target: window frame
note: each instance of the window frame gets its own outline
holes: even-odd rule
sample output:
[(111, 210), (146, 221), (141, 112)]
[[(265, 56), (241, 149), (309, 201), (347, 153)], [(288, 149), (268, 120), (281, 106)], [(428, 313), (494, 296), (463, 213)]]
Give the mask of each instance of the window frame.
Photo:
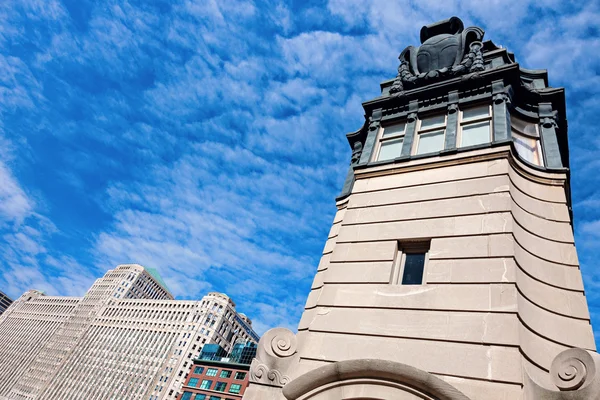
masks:
[[(430, 241), (413, 241), (411, 242), (406, 242), (398, 243), (397, 246), (396, 256), (393, 261), (389, 284), (399, 286), (410, 286), (427, 285), (427, 276), (429, 257)], [(424, 254), (423, 269), (422, 279), (420, 284), (404, 284), (403, 279), (405, 268), (407, 254)]]
[[(415, 134), (411, 151), (411, 155), (418, 156), (429, 154), (434, 154), (444, 150), (445, 146), (444, 147), (446, 136), (447, 130), (448, 116), (447, 112), (438, 113), (432, 112), (426, 114), (422, 116), (418, 116), (418, 119)], [(443, 132), (442, 137), (442, 142), (443, 144), (441, 149), (433, 152), (423, 153), (418, 153), (419, 145), (421, 139), (421, 135), (435, 132), (440, 130)], [(444, 121), (443, 125), (436, 125), (432, 127), (422, 128), (422, 123), (423, 121), (436, 116), (444, 116)]]
[[(493, 108), (491, 104), (485, 103), (476, 103), (465, 105), (460, 107), (458, 119), (458, 123), (457, 138), (456, 142), (457, 144), (457, 148), (462, 148), (482, 145), (486, 142), (473, 145), (466, 146), (462, 146), (463, 132), (464, 126), (474, 125), (488, 121), (489, 131), (489, 144), (493, 141), (494, 134), (493, 127)], [(488, 115), (480, 117), (469, 119), (465, 121), (463, 113), (467, 110), (481, 107), (487, 105), (488, 109)]]
[[(242, 384), (231, 383), (229, 389), (229, 393), (236, 394), (240, 394), (242, 388)], [(235, 387), (236, 390), (237, 388), (237, 392), (232, 390)]]
[[(212, 386), (213, 382), (213, 380), (204, 379), (201, 383), (199, 389), (203, 389), (210, 390)], [(208, 387), (203, 387), (204, 383), (204, 382), (208, 382)]]
[[(518, 155), (520, 160), (533, 165), (540, 167), (545, 167), (544, 155), (539, 124), (534, 122), (530, 122), (525, 119), (515, 115), (510, 114), (511, 124), (511, 139)], [(522, 139), (535, 141), (536, 147), (536, 154), (539, 161), (539, 164), (530, 161), (525, 159), (525, 157), (519, 154), (517, 145), (515, 142), (515, 133), (517, 138)], [(513, 118), (520, 120), (527, 124), (533, 125), (535, 128), (535, 135), (523, 132), (517, 128), (513, 122)]]
[[(234, 375), (234, 380), (244, 380), (246, 378), (247, 374), (247, 372), (243, 371), (236, 371)], [(244, 375), (240, 378), (238, 378), (238, 374), (242, 374)]]
[[(377, 162), (381, 162), (392, 161), (397, 157), (381, 160), (379, 159), (382, 147), (387, 142), (392, 142), (402, 138), (402, 144), (400, 147), (401, 151), (404, 144), (408, 123), (408, 121), (404, 119), (388, 123), (385, 125), (380, 126), (377, 135), (377, 139), (376, 141), (377, 145), (375, 151), (373, 152), (374, 156), (372, 161)], [(401, 133), (397, 133), (389, 136), (390, 137), (384, 137), (385, 129), (391, 127), (403, 124), (404, 128)], [(401, 152), (398, 156), (399, 157), (401, 154)]]
[[(225, 392), (227, 388), (227, 382), (221, 381), (217, 381), (213, 390), (217, 391), (218, 392)], [(222, 390), (219, 389), (219, 387), (222, 387)]]
[[(208, 377), (216, 377), (218, 373), (219, 369), (217, 368), (207, 368), (206, 374), (204, 374)], [(211, 372), (214, 371), (214, 374)]]

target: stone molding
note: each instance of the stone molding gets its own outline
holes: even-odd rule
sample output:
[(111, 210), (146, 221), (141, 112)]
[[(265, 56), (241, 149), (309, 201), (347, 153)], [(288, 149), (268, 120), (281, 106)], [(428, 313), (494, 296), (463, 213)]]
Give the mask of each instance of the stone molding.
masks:
[(552, 383), (556, 386), (553, 390), (543, 387), (537, 383), (527, 374), (528, 383), (526, 386), (527, 399), (546, 400), (589, 400), (600, 399), (600, 375), (598, 372), (600, 369), (600, 355), (596, 353), (579, 348), (572, 348), (559, 353), (552, 363), (550, 371), (550, 376)]
[[(426, 399), (447, 400), (469, 400), (469, 398), (451, 385), (432, 374), (408, 365), (393, 361), (377, 359), (358, 359), (337, 362), (320, 367), (305, 374), (295, 379), (283, 388), (283, 393), (287, 400), (308, 400), (319, 394), (323, 394), (328, 390), (342, 386), (360, 384), (366, 381), (379, 386), (394, 386), (400, 398), (402, 393), (417, 393)], [(380, 400), (385, 400), (374, 394), (369, 394), (369, 399)]]
[(252, 383), (278, 387), (282, 387), (287, 384), (291, 380), (288, 374), (291, 365), (296, 360), (297, 346), (296, 335), (289, 330), (284, 328), (273, 328), (266, 332), (260, 339), (257, 350), (256, 357), (252, 362), (250, 368), (250, 382)]

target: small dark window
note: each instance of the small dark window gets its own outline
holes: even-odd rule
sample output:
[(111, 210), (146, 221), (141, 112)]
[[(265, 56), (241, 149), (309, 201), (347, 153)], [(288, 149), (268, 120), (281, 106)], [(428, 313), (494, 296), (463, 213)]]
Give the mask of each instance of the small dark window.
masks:
[(394, 262), (390, 279), (390, 284), (413, 285), (419, 285), (423, 284), (427, 261), (427, 255), (429, 248), (429, 242), (409, 242), (407, 243), (398, 243), (398, 251)]
[(419, 285), (423, 283), (423, 276), (425, 261), (425, 253), (405, 253), (405, 259), (402, 280), (402, 285)]

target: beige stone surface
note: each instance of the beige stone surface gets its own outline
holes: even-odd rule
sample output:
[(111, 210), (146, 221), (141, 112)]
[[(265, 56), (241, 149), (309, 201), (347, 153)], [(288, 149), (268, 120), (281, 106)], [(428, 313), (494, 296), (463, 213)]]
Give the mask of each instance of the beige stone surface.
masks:
[(513, 258), (505, 257), (507, 258), (481, 258), (459, 259), (430, 259), (427, 265), (425, 281), (429, 284), (438, 283), (503, 283), (516, 282), (516, 271), (517, 267)]
[(409, 220), (431, 218), (440, 218), (452, 216), (458, 216), (478, 214), (483, 214), (495, 212), (510, 211), (512, 203), (508, 192), (502, 192), (483, 195), (412, 203), (360, 208), (348, 209), (343, 221), (343, 225)]
[(483, 177), (497, 175), (505, 173), (508, 167), (508, 163), (504, 160), (500, 162), (494, 161), (486, 161), (479, 163), (473, 163), (436, 168), (419, 170), (410, 172), (367, 178), (363, 178), (358, 174), (352, 193), (358, 193), (370, 191), (384, 190), (410, 186), (418, 186), (426, 184), (437, 183), (466, 179), (471, 179), (475, 177)]
[(427, 219), (393, 222), (387, 222), (359, 225), (342, 225), (337, 239), (338, 243), (383, 240), (408, 240), (422, 238), (476, 235), (510, 232), (512, 228), (512, 219), (509, 212), (454, 217)]
[(526, 231), (515, 223), (513, 226), (513, 234), (515, 239), (521, 247), (538, 257), (551, 262), (574, 266), (579, 266), (576, 250), (574, 244), (560, 243), (545, 239), (534, 235)]
[(521, 383), (522, 379), (520, 364), (521, 357), (517, 348), (476, 344), (468, 344), (411, 339), (332, 334), (328, 333), (314, 332), (307, 336), (300, 357), (326, 361), (339, 361), (352, 359), (369, 358), (388, 360), (404, 363), (435, 374), (442, 374), (483, 379), (494, 381)]
[(528, 300), (524, 296), (518, 295), (518, 305), (519, 315), (526, 326), (531, 330), (555, 342), (571, 347), (579, 347), (591, 350), (595, 350), (595, 344), (592, 329), (588, 320), (583, 320), (565, 317), (548, 311), (537, 306)]
[(574, 244), (573, 230), (571, 224), (567, 222), (560, 222), (543, 219), (524, 210), (514, 202), (512, 204), (512, 214), (516, 221), (522, 228), (535, 235), (549, 240), (566, 243)]
[(308, 316), (309, 321), (302, 321), (301, 325), (308, 328), (312, 331), (406, 338), (425, 339), (436, 339), (442, 341), (449, 341), (470, 343), (499, 344), (510, 346), (519, 345), (518, 324), (517, 314), (499, 313), (428, 311), (397, 309), (386, 309), (319, 307)]
[(459, 284), (445, 285), (430, 284), (426, 285), (358, 285), (328, 284), (323, 287), (318, 301), (318, 306), (344, 306), (374, 308), (391, 308), (476, 311), (489, 311), (512, 312), (517, 310), (516, 298), (517, 292), (514, 284), (477, 284), (463, 285)]
[(564, 265), (550, 262), (540, 258), (528, 252), (516, 242), (514, 248), (516, 264), (527, 274), (536, 279), (549, 285), (570, 290), (583, 291), (583, 284), (581, 274), (578, 267)]
[(590, 318), (586, 300), (583, 291), (578, 291), (566, 290), (548, 285), (532, 278), (520, 269), (517, 270), (517, 285), (520, 291), (526, 295), (529, 300), (540, 307), (561, 315), (583, 319), (588, 319)]
[(509, 179), (507, 175), (501, 176), (482, 177), (441, 183), (437, 183), (375, 192), (355, 193), (349, 198), (348, 209), (395, 204), (412, 203), (423, 201), (427, 201), (447, 199), (506, 192), (510, 191)]
[(333, 253), (332, 253), (330, 261), (336, 262), (341, 261), (347, 262), (376, 261), (389, 261), (394, 260), (397, 248), (397, 241), (393, 240), (388, 241), (359, 243), (338, 243)]
[(505, 383), (484, 381), (472, 379), (450, 376), (438, 375), (436, 376), (452, 385), (462, 392), (471, 399), (475, 400), (479, 399), (486, 400), (522, 400), (522, 388), (520, 384), (511, 384)]
[(390, 280), (392, 265), (392, 260), (380, 262), (338, 262), (330, 263), (327, 271), (324, 275), (323, 279), (325, 283), (388, 283)]
[(489, 257), (508, 257), (513, 255), (514, 242), (512, 234), (498, 234), (496, 235), (488, 235), (468, 237), (435, 238), (431, 240), (431, 245), (429, 253), (430, 260), (435, 259), (463, 259)]
[(556, 203), (540, 200), (530, 196), (523, 192), (511, 181), (510, 184), (510, 193), (513, 200), (517, 205), (532, 214), (544, 219), (562, 222), (570, 222), (570, 218), (567, 206), (565, 202)]

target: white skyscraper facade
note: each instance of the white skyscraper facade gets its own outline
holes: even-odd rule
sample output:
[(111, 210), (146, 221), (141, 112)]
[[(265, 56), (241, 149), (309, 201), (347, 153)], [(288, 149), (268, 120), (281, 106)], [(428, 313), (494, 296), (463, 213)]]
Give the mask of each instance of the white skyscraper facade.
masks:
[(156, 271), (135, 264), (119, 265), (95, 282), (82, 298), (46, 296), (38, 291), (28, 291), (15, 301), (0, 317), (0, 400), (73, 399), (139, 399), (150, 400), (175, 399), (192, 365), (192, 359), (198, 356), (203, 345), (207, 343), (218, 343), (227, 350), (238, 340), (258, 342), (258, 337), (252, 329), (251, 321), (244, 315), (236, 312), (235, 303), (223, 293), (210, 293), (199, 301), (176, 301)]

